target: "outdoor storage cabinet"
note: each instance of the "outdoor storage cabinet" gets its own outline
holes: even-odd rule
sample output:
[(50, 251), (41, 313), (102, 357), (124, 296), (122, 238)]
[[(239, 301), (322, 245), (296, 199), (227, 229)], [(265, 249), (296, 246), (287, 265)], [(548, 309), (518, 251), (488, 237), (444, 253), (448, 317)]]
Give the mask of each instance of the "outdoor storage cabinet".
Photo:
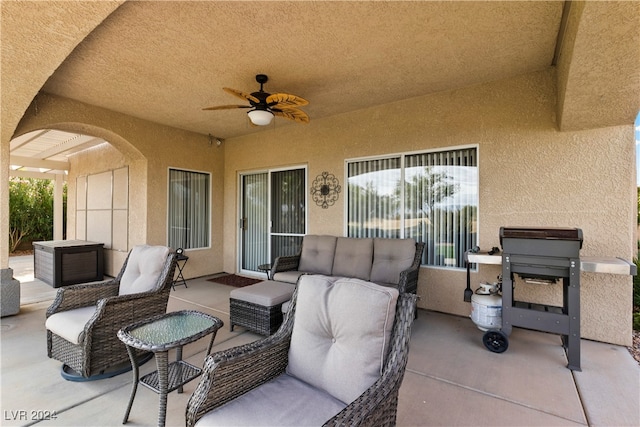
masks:
[(55, 288), (68, 285), (103, 280), (104, 270), (103, 243), (99, 243), (79, 240), (59, 240), (57, 241), (47, 241), (33, 242), (34, 252), (34, 277), (43, 281)]

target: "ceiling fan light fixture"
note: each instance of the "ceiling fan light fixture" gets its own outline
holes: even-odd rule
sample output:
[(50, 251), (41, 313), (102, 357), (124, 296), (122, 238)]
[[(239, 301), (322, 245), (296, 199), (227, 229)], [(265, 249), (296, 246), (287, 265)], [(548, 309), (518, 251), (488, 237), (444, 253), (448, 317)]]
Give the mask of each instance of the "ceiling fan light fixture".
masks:
[(264, 126), (269, 125), (272, 121), (274, 116), (273, 113), (267, 110), (258, 109), (254, 109), (247, 113), (252, 123), (259, 126)]

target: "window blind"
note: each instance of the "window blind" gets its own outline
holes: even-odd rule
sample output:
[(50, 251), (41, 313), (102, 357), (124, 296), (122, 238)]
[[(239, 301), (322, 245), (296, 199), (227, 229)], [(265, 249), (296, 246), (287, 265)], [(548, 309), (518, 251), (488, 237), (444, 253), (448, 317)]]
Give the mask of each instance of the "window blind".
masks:
[(168, 245), (173, 248), (180, 248), (187, 249), (210, 247), (210, 174), (173, 169), (169, 169), (168, 219)]

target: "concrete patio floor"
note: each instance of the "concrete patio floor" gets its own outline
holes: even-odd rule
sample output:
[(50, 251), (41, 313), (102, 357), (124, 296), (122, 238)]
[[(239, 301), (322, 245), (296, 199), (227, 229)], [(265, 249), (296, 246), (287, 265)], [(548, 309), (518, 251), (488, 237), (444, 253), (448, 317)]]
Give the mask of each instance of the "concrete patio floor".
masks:
[[(397, 425), (402, 426), (546, 426), (557, 425), (640, 426), (640, 367), (624, 347), (582, 339), (582, 372), (573, 372), (565, 367), (567, 360), (558, 335), (515, 328), (509, 339), (509, 349), (501, 355), (487, 351), (481, 342), (482, 334), (468, 318), (421, 310), (413, 328), (409, 361), (399, 398)], [(45, 311), (55, 295), (55, 289), (33, 278), (33, 259), (28, 256), (10, 258), (10, 267), (14, 269), (14, 277), (21, 281), (21, 312), (1, 319), (1, 426), (47, 425), (58, 426), (113, 426), (121, 424), (130, 394), (132, 380), (130, 372), (106, 380), (79, 383), (66, 381), (60, 375), (60, 363), (46, 357)], [(230, 333), (228, 326), (230, 287), (213, 283), (201, 278), (188, 280), (188, 288), (178, 287), (171, 293), (168, 310), (195, 309), (217, 316), (226, 323), (215, 338), (214, 351), (254, 341), (260, 337), (239, 327)], [(139, 387), (127, 426), (151, 426), (157, 423), (158, 395), (144, 387)], [(183, 394), (172, 392), (168, 396), (167, 426), (183, 426), (186, 404), (197, 383), (196, 379), (186, 385)], [(197, 366), (202, 366), (208, 340), (203, 339), (184, 348), (184, 359)], [(141, 368), (141, 375), (156, 369), (153, 359)], [(51, 415), (56, 419), (42, 419)]]

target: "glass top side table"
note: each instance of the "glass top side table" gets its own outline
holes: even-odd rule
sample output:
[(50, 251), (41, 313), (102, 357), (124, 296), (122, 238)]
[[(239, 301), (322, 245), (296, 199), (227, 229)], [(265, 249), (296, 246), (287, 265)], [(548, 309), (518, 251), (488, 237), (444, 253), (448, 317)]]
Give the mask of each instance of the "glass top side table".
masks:
[[(218, 329), (223, 326), (223, 322), (216, 317), (196, 311), (186, 310), (168, 313), (122, 328), (118, 333), (118, 337), (126, 346), (131, 360), (134, 379), (130, 398), (123, 422), (124, 425), (128, 420), (139, 382), (160, 395), (160, 403), (158, 421), (158, 426), (164, 426), (166, 418), (167, 394), (177, 389), (178, 393), (182, 393), (182, 386), (200, 375), (201, 369), (182, 360), (182, 347), (207, 335), (212, 334), (206, 355), (210, 353)], [(139, 378), (139, 366), (131, 348), (154, 352), (158, 370)], [(168, 354), (169, 350), (176, 348), (176, 361), (169, 363)]]

